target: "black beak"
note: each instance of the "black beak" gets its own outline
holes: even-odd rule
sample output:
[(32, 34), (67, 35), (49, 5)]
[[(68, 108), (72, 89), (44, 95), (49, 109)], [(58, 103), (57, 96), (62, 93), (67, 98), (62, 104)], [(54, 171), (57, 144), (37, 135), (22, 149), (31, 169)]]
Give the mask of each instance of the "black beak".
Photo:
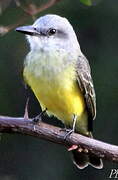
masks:
[(33, 36), (38, 35), (40, 35), (39, 31), (38, 33), (37, 30), (32, 26), (20, 26), (22, 27), (17, 27), (15, 30), (18, 32), (22, 33)]

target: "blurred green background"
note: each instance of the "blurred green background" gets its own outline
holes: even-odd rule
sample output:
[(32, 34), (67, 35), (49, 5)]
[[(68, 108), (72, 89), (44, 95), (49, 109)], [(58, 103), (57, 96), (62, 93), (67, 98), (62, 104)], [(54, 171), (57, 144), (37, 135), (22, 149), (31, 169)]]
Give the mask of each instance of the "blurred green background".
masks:
[[(37, 17), (48, 13), (52, 13), (64, 16), (69, 19), (76, 32), (83, 52), (87, 57), (90, 63), (97, 97), (97, 117), (94, 123), (94, 138), (113, 144), (118, 144), (118, 81), (117, 83), (118, 75), (118, 1), (108, 0), (97, 0), (97, 4), (91, 7), (85, 6), (78, 1), (80, 0), (63, 0), (54, 6), (38, 14)], [(73, 164), (69, 154), (64, 147), (32, 137), (14, 134), (3, 134), (0, 143), (0, 180), (73, 180), (90, 180), (92, 179), (97, 180), (102, 179), (100, 180), (108, 179), (111, 169), (118, 168), (118, 164), (110, 162), (104, 161), (104, 168), (101, 170), (97, 170), (91, 167), (89, 167), (83, 170), (78, 170)], [(1, 115), (14, 116), (23, 116), (27, 96), (30, 96), (30, 105), (29, 109), (30, 113), (30, 117), (34, 117), (41, 111), (38, 103), (32, 92), (30, 90), (26, 90), (23, 82), (22, 73), (23, 61), (29, 49), (28, 45), (23, 34), (19, 34), (13, 30), (4, 36), (0, 37), (0, 113)], [(0, 17), (0, 25), (6, 25), (16, 23), (18, 19), (24, 12), (19, 8), (16, 8), (15, 3), (11, 3), (9, 7), (4, 11)], [(24, 24), (32, 24), (33, 20), (31, 18)], [(53, 123), (59, 125), (59, 122), (53, 118)], [(50, 121), (48, 117), (44, 117), (44, 121)], [(35, 1), (39, 6), (42, 1)]]

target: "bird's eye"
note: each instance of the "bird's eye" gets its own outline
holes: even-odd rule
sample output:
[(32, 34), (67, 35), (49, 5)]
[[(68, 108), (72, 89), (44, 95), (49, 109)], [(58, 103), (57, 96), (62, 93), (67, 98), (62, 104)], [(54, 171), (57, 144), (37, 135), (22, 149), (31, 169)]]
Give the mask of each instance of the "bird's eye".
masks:
[(48, 35), (50, 36), (55, 34), (56, 33), (56, 29), (52, 29), (52, 28), (48, 30)]
[(35, 26), (34, 28), (35, 32), (37, 29)]

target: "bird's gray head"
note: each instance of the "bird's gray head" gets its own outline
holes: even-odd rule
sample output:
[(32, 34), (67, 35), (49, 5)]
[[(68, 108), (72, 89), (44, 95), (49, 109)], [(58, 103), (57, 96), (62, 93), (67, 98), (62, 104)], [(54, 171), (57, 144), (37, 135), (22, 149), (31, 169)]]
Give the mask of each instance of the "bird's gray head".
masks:
[(42, 49), (47, 49), (51, 48), (56, 49), (63, 49), (67, 51), (76, 52), (80, 50), (79, 44), (77, 40), (76, 35), (73, 29), (73, 28), (69, 22), (66, 18), (55, 15), (50, 14), (41, 17), (36, 20), (32, 26), (28, 26), (18, 27), (16, 30), (16, 31), (21, 32), (27, 35), (27, 38), (30, 44), (31, 50)]

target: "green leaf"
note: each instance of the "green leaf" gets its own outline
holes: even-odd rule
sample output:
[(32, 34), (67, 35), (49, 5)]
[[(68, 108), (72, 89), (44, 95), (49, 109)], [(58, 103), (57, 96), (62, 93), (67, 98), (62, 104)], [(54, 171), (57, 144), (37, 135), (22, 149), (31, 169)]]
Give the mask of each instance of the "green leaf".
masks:
[(79, 1), (85, 5), (90, 6), (92, 5), (92, 0), (81, 0)]

